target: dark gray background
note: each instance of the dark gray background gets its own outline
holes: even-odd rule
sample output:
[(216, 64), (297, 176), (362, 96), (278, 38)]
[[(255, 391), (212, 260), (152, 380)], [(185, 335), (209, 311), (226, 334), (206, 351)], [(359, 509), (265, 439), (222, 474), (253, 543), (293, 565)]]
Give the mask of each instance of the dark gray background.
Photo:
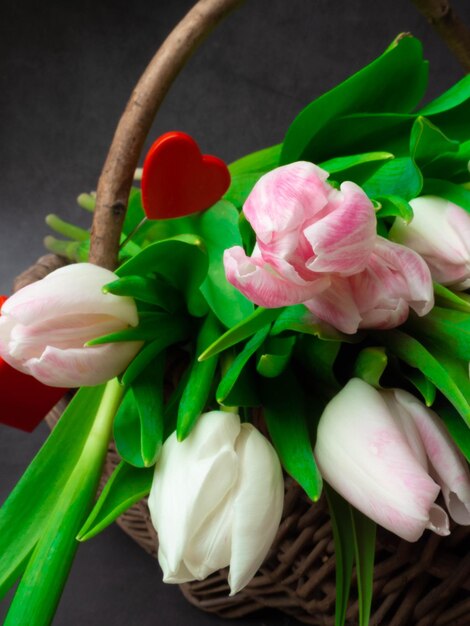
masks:
[[(0, 293), (9, 293), (12, 278), (43, 253), (42, 239), (48, 232), (43, 219), (51, 211), (87, 227), (90, 216), (74, 204), (78, 193), (94, 189), (116, 123), (137, 78), (166, 34), (192, 4), (190, 0), (165, 1), (81, 0), (38, 2), (31, 0), (3, 0), (0, 10), (0, 219)], [(308, 102), (377, 56), (399, 32), (410, 31), (421, 38), (431, 63), (430, 96), (436, 95), (460, 77), (463, 72), (441, 41), (408, 0), (309, 0), (250, 0), (208, 39), (178, 78), (155, 122), (151, 138), (171, 129), (187, 131), (198, 140), (204, 152), (216, 154), (228, 161), (281, 140), (293, 116)], [(223, 620), (200, 613), (187, 604), (176, 587), (162, 585), (158, 565), (114, 526), (81, 548), (55, 621), (56, 626), (148, 625), (223, 624)], [(47, 434), (44, 425), (30, 436), (0, 425), (0, 499), (4, 500)], [(295, 624), (295, 620), (270, 612), (233, 624)], [(470, 23), (470, 4), (465, 0), (455, 0), (454, 5)], [(6, 612), (6, 602), (0, 603), (0, 617)]]

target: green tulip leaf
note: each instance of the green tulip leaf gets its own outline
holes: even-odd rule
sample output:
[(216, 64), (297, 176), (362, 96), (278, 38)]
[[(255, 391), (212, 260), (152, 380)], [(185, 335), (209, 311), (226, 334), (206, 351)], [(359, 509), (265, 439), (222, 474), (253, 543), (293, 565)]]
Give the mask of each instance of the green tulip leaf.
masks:
[(411, 222), (413, 218), (413, 210), (409, 203), (400, 196), (396, 195), (388, 195), (384, 196), (379, 196), (374, 199), (379, 202), (381, 206), (377, 212), (377, 218), (392, 217), (401, 217), (407, 224)]
[(200, 330), (197, 340), (195, 357), (179, 404), (177, 419), (177, 437), (180, 442), (188, 436), (199, 417), (206, 407), (219, 359), (215, 356), (201, 362), (196, 357), (202, 352), (220, 336), (221, 327), (216, 317), (210, 313), (206, 318)]
[(425, 178), (438, 178), (445, 179), (450, 182), (466, 182), (468, 179), (468, 164), (470, 160), (470, 140), (461, 142), (456, 152), (444, 152), (439, 154), (422, 168)]
[(353, 376), (361, 379), (372, 386), (377, 388), (381, 388), (380, 381), (382, 375), (387, 367), (388, 361), (387, 356), (383, 347), (367, 347), (360, 351), (355, 363)]
[(436, 411), (445, 424), (452, 438), (469, 463), (470, 463), (470, 430), (464, 423), (453, 407), (446, 403), (445, 405), (441, 404), (436, 409)]
[(360, 340), (360, 334), (352, 335), (346, 335), (338, 331), (327, 323), (320, 320), (315, 316), (302, 304), (288, 306), (283, 310), (274, 322), (271, 332), (271, 336), (276, 336), (282, 333), (292, 332), (304, 334), (309, 334), (328, 341), (344, 341), (350, 343), (355, 343)]
[(313, 336), (305, 335), (301, 335), (296, 346), (296, 355), (300, 360), (306, 371), (312, 376), (313, 380), (320, 382), (326, 389), (331, 391), (331, 395), (338, 393), (341, 388), (336, 378), (334, 371), (334, 366), (341, 347), (341, 341), (327, 341)]
[(154, 466), (162, 445), (164, 424), (163, 380), (165, 359), (162, 354), (135, 378), (127, 391), (116, 415), (114, 423), (114, 437), (116, 448), (122, 459), (131, 465), (140, 468)]
[(289, 364), (291, 357), (297, 338), (293, 336), (283, 338), (277, 337), (272, 337), (267, 341), (262, 354), (259, 356), (256, 368), (259, 374), (267, 378), (274, 378), (279, 376), (286, 369)]
[(422, 57), (422, 47), (419, 41), (413, 37), (405, 36), (395, 41), (393, 45), (378, 58), (342, 83), (310, 104), (295, 118), (285, 137), (281, 158), (281, 164), (288, 163), (307, 158), (315, 163), (325, 159), (320, 157), (323, 146), (318, 140), (318, 131), (333, 119), (350, 113), (365, 112), (371, 113), (386, 111), (390, 113), (409, 113), (418, 103), (424, 94), (427, 84), (428, 68)]
[(156, 242), (143, 249), (140, 253), (130, 259), (116, 270), (116, 274), (120, 277), (134, 275), (141, 275), (146, 276), (151, 273), (155, 273), (161, 276), (185, 295), (189, 311), (192, 315), (201, 316), (207, 313), (207, 306), (200, 292), (199, 288), (207, 275), (208, 265), (208, 258), (202, 242), (199, 236), (192, 234), (182, 234), (169, 239)]
[(455, 310), (470, 313), (470, 297), (460, 292), (453, 292), (448, 288), (438, 283), (434, 283), (434, 290), (436, 305)]
[(410, 317), (408, 325), (413, 329), (413, 334), (419, 338), (422, 338), (441, 349), (446, 350), (454, 357), (469, 361), (470, 355), (470, 313), (435, 306), (430, 313), (422, 318)]
[(181, 316), (170, 316), (166, 313), (141, 313), (138, 326), (133, 328), (129, 328), (92, 339), (84, 345), (89, 346), (94, 346), (114, 342), (137, 341), (149, 341), (154, 339), (169, 330), (171, 331), (178, 326), (183, 328), (187, 326), (187, 320)]
[[(338, 155), (378, 152), (393, 154), (395, 158), (409, 156), (409, 136), (413, 122), (416, 116), (412, 114), (388, 113), (354, 113), (333, 119), (322, 129), (318, 133), (314, 145), (310, 146), (310, 152), (304, 156), (317, 162), (338, 158)], [(385, 160), (375, 163), (380, 166), (390, 161)], [(361, 175), (361, 185), (363, 180)]]
[(127, 236), (141, 223), (145, 216), (142, 203), (141, 192), (137, 187), (131, 187), (126, 213), (122, 230), (123, 233)]
[(435, 157), (444, 152), (457, 152), (459, 147), (459, 142), (452, 140), (447, 137), (431, 122), (422, 116), (418, 116), (413, 124), (410, 137), (410, 153), (417, 164), (421, 167), (432, 161)]
[(254, 310), (253, 303), (246, 298), (242, 293), (229, 283), (226, 277), (223, 260), (224, 251), (229, 248), (242, 245), (242, 240), (238, 226), (239, 214), (235, 207), (228, 202), (223, 200), (201, 214), (196, 228), (206, 246), (209, 262), (207, 275), (200, 288), (209, 306), (218, 318), (227, 328), (231, 328), (252, 314)]
[(122, 377), (122, 382), (125, 386), (129, 386), (132, 382), (151, 362), (157, 355), (171, 345), (176, 344), (186, 339), (190, 334), (190, 328), (187, 322), (183, 322), (181, 318), (176, 317), (170, 318), (168, 317), (165, 322), (160, 325), (155, 339), (143, 347), (137, 355), (131, 362), (125, 371)]
[[(235, 358), (223, 376), (216, 391), (216, 398), (218, 403), (222, 404), (227, 404), (226, 399), (229, 395), (237, 382), (246, 365), (250, 359), (261, 346), (269, 334), (270, 325), (268, 324), (254, 334)], [(242, 404), (238, 402), (237, 405)]]
[(257, 374), (253, 364), (250, 361), (241, 372), (228, 393), (224, 399), (223, 404), (224, 407), (261, 407), (261, 402), (258, 390), (257, 379)]
[(470, 428), (470, 408), (468, 391), (470, 384), (468, 380), (468, 371), (466, 375), (466, 381), (460, 367), (456, 364), (452, 365), (451, 358), (440, 355), (437, 359), (435, 352), (432, 353), (416, 339), (401, 331), (395, 330), (384, 332), (373, 332), (378, 339), (390, 352), (409, 365), (418, 369), (442, 392), (457, 410)]
[(350, 511), (354, 537), (355, 557), (357, 580), (359, 604), (359, 626), (369, 626), (372, 601), (374, 568), (376, 524), (362, 513), (350, 505)]
[(335, 174), (343, 172), (365, 164), (376, 163), (380, 166), (383, 161), (387, 161), (394, 158), (394, 155), (388, 152), (369, 152), (365, 153), (338, 157), (327, 160), (317, 165), (331, 174)]
[(0, 513), (0, 552), (2, 556), (0, 560), (0, 598), (12, 586), (25, 567), (31, 553), (42, 534), (52, 511), (60, 500), (62, 488), (72, 473), (84, 447), (104, 391), (104, 386), (90, 388), (82, 388), (76, 393), (53, 431), (1, 508)]
[(271, 439), (286, 472), (295, 479), (313, 501), (317, 501), (321, 494), (322, 486), (322, 478), (315, 461), (307, 423), (308, 419), (306, 401), (302, 388), (291, 371), (287, 369), (276, 381), (274, 386), (268, 379), (260, 378), (263, 412)]
[(239, 215), (239, 221), (238, 225), (243, 244), (245, 251), (248, 255), (251, 255), (256, 243), (256, 235), (251, 225), (246, 218), (246, 217), (242, 210)]
[(111, 293), (115, 295), (132, 297), (136, 300), (159, 307), (168, 312), (174, 312), (182, 308), (182, 301), (181, 294), (173, 287), (161, 279), (138, 276), (125, 276), (104, 286), (103, 293)]
[(280, 308), (266, 309), (259, 306), (251, 315), (227, 331), (211, 345), (199, 356), (199, 360), (203, 361), (228, 348), (233, 346), (250, 337), (262, 328), (276, 319), (284, 309)]
[(410, 367), (410, 371), (402, 372), (405, 378), (416, 388), (423, 398), (426, 406), (431, 407), (435, 401), (436, 395), (436, 387), (431, 381), (418, 370)]
[(387, 162), (378, 169), (362, 186), (367, 195), (373, 198), (388, 196), (400, 196), (405, 200), (409, 200), (419, 196), (423, 185), (422, 174), (412, 158), (408, 157), (400, 157)]
[[(30, 626), (48, 626), (52, 620), (77, 549), (76, 535), (91, 506), (97, 488), (108, 446), (113, 418), (122, 394), (122, 388), (115, 379), (106, 384), (104, 392), (99, 388), (89, 395), (90, 404), (82, 405), (80, 413), (73, 416), (82, 429), (87, 413), (92, 415), (90, 428), (85, 430), (85, 440), (81, 439), (81, 430), (77, 433), (82, 445), (78, 455), (72, 454), (74, 464), (69, 475), (61, 475), (62, 480), (54, 485), (54, 478), (49, 485), (30, 482), (28, 488), (36, 490), (36, 498), (48, 501), (41, 521), (30, 514), (31, 501), (35, 500), (34, 495), (13, 521), (14, 528), (18, 530), (26, 517), (36, 525), (37, 540), (17, 589), (4, 624), (8, 626), (23, 624)], [(56, 450), (58, 443), (56, 439), (54, 447), (49, 449), (50, 454), (44, 460), (46, 467), (56, 452), (70, 461), (63, 447)], [(70, 428), (67, 434), (69, 447), (74, 452), (75, 441), (69, 441), (72, 433)], [(28, 539), (22, 535), (22, 545), (26, 549)], [(80, 403), (86, 398), (82, 394)], [(2, 553), (2, 563), (6, 555)], [(99, 397), (99, 405), (95, 402)], [(19, 485), (24, 482), (24, 476)], [(2, 541), (4, 535), (2, 527)], [(31, 469), (35, 466), (34, 460)]]
[(435, 195), (445, 199), (461, 207), (470, 213), (470, 190), (463, 187), (447, 181), (427, 178), (424, 182), (422, 193), (422, 195)]
[(133, 505), (149, 494), (151, 488), (154, 472), (153, 468), (138, 469), (133, 466), (121, 461), (108, 480), (99, 498), (90, 514), (80, 530), (77, 537), (78, 541), (87, 541), (101, 532)]
[(254, 186), (263, 175), (266, 172), (249, 172), (247, 173), (239, 174), (232, 176), (231, 184), (228, 190), (225, 194), (223, 198), (239, 209), (241, 209), (252, 190)]
[(354, 556), (354, 534), (349, 504), (326, 483), (324, 489), (326, 495), (332, 526), (336, 564), (335, 572), (336, 578), (335, 626), (345, 626), (346, 615), (350, 594)]
[(439, 114), (454, 109), (467, 101), (470, 97), (470, 75), (467, 75), (454, 85), (448, 90), (426, 105), (419, 111), (419, 115), (427, 116)]
[(248, 173), (259, 172), (267, 172), (279, 166), (280, 162), (280, 157), (282, 148), (282, 144), (278, 144), (271, 147), (265, 148), (245, 156), (234, 162), (229, 165), (229, 170), (232, 177)]

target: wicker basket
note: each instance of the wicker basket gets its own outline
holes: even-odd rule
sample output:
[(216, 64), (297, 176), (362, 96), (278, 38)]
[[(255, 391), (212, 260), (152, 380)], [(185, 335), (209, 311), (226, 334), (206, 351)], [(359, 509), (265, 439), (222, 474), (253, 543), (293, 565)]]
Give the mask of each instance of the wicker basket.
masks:
[[(258, 573), (246, 588), (235, 596), (230, 598), (225, 569), (203, 581), (182, 585), (183, 593), (189, 601), (201, 609), (229, 618), (238, 618), (265, 607), (276, 608), (308, 624), (323, 625), (334, 624), (335, 586), (335, 560), (331, 527), (324, 499), (313, 505), (298, 486), (290, 479), (285, 480), (285, 506), (281, 525), (269, 555)], [(410, 544), (382, 529), (378, 529), (371, 625), (385, 624), (392, 626), (468, 625), (470, 608), (470, 530), (460, 526), (446, 539), (427, 533), (418, 543)], [(91, 260), (109, 268), (114, 267), (122, 223), (133, 173), (145, 138), (157, 110), (174, 78), (194, 49), (209, 31), (231, 10), (238, 4), (238, 0), (201, 0), (174, 30), (152, 61), (134, 91), (119, 125), (99, 182), (92, 236)], [(142, 500), (118, 519), (119, 526), (150, 554), (156, 556), (157, 538), (151, 523), (146, 501)], [(16, 289), (43, 276), (65, 262), (59, 257), (47, 255), (16, 279)], [(120, 459), (111, 443), (102, 481), (107, 481)], [(358, 603), (353, 592), (346, 622), (351, 626), (358, 623)], [(47, 418), (52, 428), (64, 406), (62, 401)]]

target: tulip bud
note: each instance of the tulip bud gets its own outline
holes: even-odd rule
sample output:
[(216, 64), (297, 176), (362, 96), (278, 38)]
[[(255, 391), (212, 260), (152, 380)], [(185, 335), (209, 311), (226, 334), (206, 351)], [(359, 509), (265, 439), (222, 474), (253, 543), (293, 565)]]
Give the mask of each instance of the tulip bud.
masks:
[(352, 379), (326, 407), (318, 426), (315, 456), (323, 477), (339, 493), (354, 506), (379, 524), (407, 541), (417, 541), (426, 527), (441, 535), (450, 534), (447, 514), (435, 501), (441, 489), (450, 515), (459, 524), (470, 525), (470, 474), (466, 463), (450, 438), (438, 416), (407, 392), (398, 389), (379, 391), (359, 379)]
[(410, 247), (421, 255), (427, 262), (434, 280), (459, 290), (467, 289), (470, 285), (470, 216), (465, 210), (451, 202), (435, 196), (423, 196), (410, 201), (414, 215), (413, 220), (408, 224), (401, 219), (397, 218), (390, 232), (390, 237), (396, 241)]
[(219, 411), (212, 411), (201, 416), (189, 436), (183, 442), (178, 442), (175, 433), (166, 440), (155, 468), (154, 478), (148, 502), (153, 524), (158, 534), (159, 542), (158, 558), (163, 571), (165, 582), (180, 583), (192, 580), (203, 580), (213, 572), (230, 565), (229, 582), (232, 596), (247, 585), (262, 563), (273, 541), (281, 519), (284, 493), (282, 472), (278, 457), (270, 443), (250, 424), (241, 422), (236, 414)]
[(140, 348), (142, 342), (127, 342), (111, 343), (85, 348), (86, 343), (95, 338), (139, 324), (135, 302), (130, 298), (102, 293), (102, 286), (117, 279), (113, 272), (89, 263), (80, 263), (59, 268), (42, 279), (21, 289), (9, 298), (2, 307), (0, 321), (0, 356), (15, 369), (31, 375), (44, 384), (56, 387), (92, 386), (103, 383), (121, 373)]

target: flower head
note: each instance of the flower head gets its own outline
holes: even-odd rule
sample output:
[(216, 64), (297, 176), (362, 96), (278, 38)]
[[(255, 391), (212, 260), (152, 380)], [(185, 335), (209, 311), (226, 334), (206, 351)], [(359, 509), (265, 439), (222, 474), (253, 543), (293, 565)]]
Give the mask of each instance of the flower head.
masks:
[(251, 580), (267, 554), (278, 528), (282, 512), (284, 491), (282, 472), (278, 458), (270, 443), (250, 424), (242, 423), (236, 414), (219, 411), (212, 411), (201, 416), (189, 436), (183, 442), (178, 442), (175, 433), (164, 443), (161, 455), (156, 465), (153, 483), (149, 498), (149, 506), (153, 523), (159, 538), (158, 558), (164, 574), (164, 582), (180, 583), (196, 579), (202, 580), (215, 571), (230, 565), (229, 583), (233, 594), (240, 590)]
[(352, 379), (327, 406), (319, 422), (315, 452), (315, 456), (325, 480), (348, 501), (373, 520), (408, 541), (417, 541), (427, 527), (442, 536), (449, 533), (447, 514), (435, 501), (441, 489), (450, 514), (455, 521), (470, 526), (470, 474), (467, 466), (436, 414), (407, 392), (399, 389), (379, 391), (359, 379)]
[(244, 206), (244, 213), (256, 233), (257, 243), (251, 257), (247, 257), (242, 248), (238, 246), (225, 251), (224, 261), (228, 280), (250, 299), (260, 306), (275, 307), (304, 302), (329, 285), (329, 273), (333, 272), (341, 276), (348, 276), (364, 269), (374, 246), (376, 231), (376, 221), (373, 205), (364, 192), (355, 183), (345, 182), (339, 191), (326, 182), (328, 173), (310, 162), (298, 162), (275, 169), (263, 176), (254, 187)]
[(398, 217), (389, 233), (392, 239), (411, 248), (420, 254), (427, 262), (434, 280), (445, 285), (449, 285), (456, 289), (467, 289), (470, 285), (470, 216), (464, 209), (449, 201), (435, 196), (423, 196), (410, 201), (414, 215), (413, 220), (408, 224)]
[(34, 377), (44, 384), (59, 387), (91, 386), (105, 382), (121, 372), (140, 348), (141, 342), (110, 343), (92, 347), (85, 347), (86, 343), (92, 339), (139, 324), (135, 302), (130, 298), (102, 293), (102, 286), (116, 279), (116, 275), (108, 270), (88, 263), (80, 263), (60, 268), (39, 281), (23, 288), (10, 297), (2, 307), (0, 321), (0, 356), (13, 367)]

